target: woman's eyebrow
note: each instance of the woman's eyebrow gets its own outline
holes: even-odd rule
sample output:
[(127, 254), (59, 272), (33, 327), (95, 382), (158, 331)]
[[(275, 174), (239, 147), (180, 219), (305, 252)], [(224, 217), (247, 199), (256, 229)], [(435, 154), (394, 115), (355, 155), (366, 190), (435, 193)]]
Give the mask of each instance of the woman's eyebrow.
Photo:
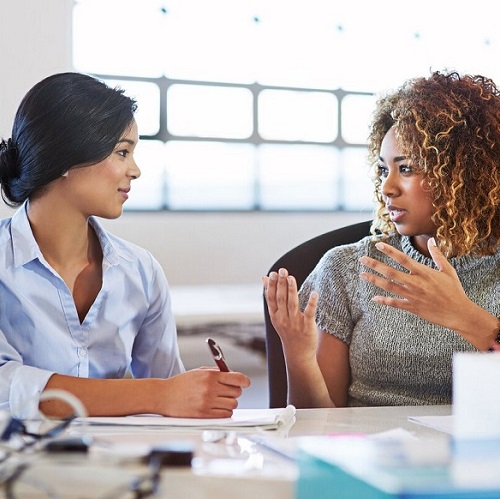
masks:
[(120, 139), (117, 144), (123, 143), (127, 143), (131, 145), (134, 145), (135, 143), (136, 142), (130, 139), (124, 138), (122, 139)]
[[(393, 161), (396, 162), (408, 160), (406, 156), (397, 156), (393, 158)], [(382, 162), (385, 162), (384, 158), (381, 156), (379, 156), (379, 160)]]

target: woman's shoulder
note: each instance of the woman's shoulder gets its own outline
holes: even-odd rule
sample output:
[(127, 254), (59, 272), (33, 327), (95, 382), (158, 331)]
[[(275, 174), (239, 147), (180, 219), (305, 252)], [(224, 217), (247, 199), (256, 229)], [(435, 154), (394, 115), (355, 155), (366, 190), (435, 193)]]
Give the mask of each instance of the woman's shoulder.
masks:
[(150, 251), (139, 245), (114, 234), (106, 229), (96, 220), (92, 218), (91, 223), (96, 232), (100, 242), (104, 257), (111, 261), (116, 262), (124, 261), (137, 266), (155, 266), (159, 264)]

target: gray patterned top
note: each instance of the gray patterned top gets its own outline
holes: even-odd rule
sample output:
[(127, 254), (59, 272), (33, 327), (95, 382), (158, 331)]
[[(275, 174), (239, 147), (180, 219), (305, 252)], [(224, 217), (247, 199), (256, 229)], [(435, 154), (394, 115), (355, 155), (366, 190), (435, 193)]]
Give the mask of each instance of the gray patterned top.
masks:
[[(319, 328), (339, 338), (349, 346), (351, 379), (348, 406), (417, 405), (450, 404), (452, 396), (452, 352), (477, 351), (477, 349), (453, 331), (430, 323), (408, 312), (372, 302), (371, 298), (386, 292), (359, 278), (359, 272), (367, 269), (358, 262), (361, 255), (368, 255), (402, 270), (402, 268), (376, 249), (370, 235), (357, 243), (336, 247), (327, 252), (302, 286), (299, 295), (303, 308), (311, 291), (316, 290), (319, 294), (317, 321)], [(451, 259), (467, 295), (476, 303), (496, 316), (500, 316), (500, 250), (496, 255), (477, 258), (470, 256)], [(420, 253), (412, 246), (409, 237), (394, 235), (387, 242), (423, 264), (435, 268), (433, 261)]]

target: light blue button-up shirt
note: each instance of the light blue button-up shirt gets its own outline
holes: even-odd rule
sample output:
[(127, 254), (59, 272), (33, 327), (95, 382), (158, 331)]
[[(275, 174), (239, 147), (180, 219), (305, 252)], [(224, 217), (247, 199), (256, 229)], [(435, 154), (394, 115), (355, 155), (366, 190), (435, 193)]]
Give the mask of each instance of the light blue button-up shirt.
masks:
[(0, 410), (10, 411), (13, 417), (32, 418), (38, 415), (39, 397), (52, 373), (81, 377), (104, 378), (122, 378), (129, 368), (134, 377), (170, 377), (185, 370), (179, 355), (174, 317), (171, 310), (171, 299), (167, 281), (159, 263), (148, 251), (107, 233), (94, 217), (89, 220), (102, 246), (103, 260), (102, 288), (81, 324), (72, 295), (66, 284), (44, 258), (35, 240), (28, 220), (26, 203), (10, 218), (0, 220)]

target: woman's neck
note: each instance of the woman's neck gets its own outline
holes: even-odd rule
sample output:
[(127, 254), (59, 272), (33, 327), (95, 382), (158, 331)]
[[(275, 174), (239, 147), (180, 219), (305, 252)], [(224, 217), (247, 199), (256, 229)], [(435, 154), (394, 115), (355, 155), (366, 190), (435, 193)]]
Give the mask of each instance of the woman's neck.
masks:
[(36, 241), (45, 259), (55, 268), (63, 268), (71, 266), (88, 264), (89, 260), (95, 253), (95, 243), (98, 242), (94, 231), (90, 226), (87, 218), (73, 211), (67, 206), (61, 207), (44, 200), (38, 200), (28, 203), (28, 218)]

